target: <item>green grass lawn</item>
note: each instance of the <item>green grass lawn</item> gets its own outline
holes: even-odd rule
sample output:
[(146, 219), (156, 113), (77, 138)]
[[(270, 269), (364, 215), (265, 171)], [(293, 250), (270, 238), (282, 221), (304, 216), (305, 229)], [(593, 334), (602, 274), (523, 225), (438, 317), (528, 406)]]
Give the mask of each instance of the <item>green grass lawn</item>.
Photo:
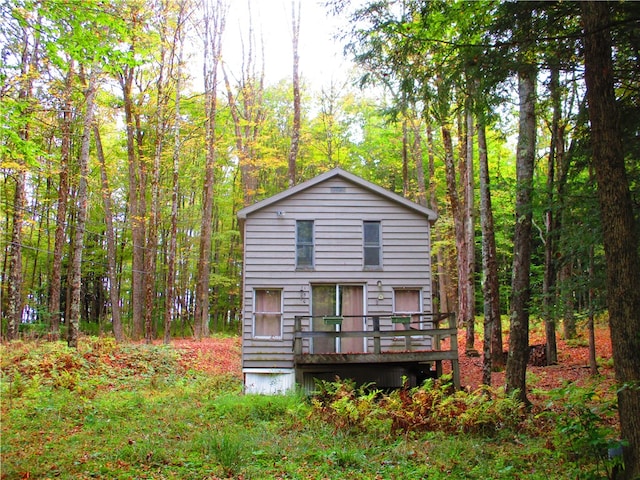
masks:
[(300, 394), (273, 397), (243, 395), (240, 378), (229, 375), (213, 375), (188, 369), (172, 347), (137, 345), (119, 346), (107, 339), (84, 339), (78, 352), (60, 343), (17, 343), (2, 346), (2, 408), (1, 479), (39, 478), (198, 479), (231, 478), (253, 479), (276, 478), (306, 479), (335, 478), (364, 479), (462, 478), (469, 479), (569, 479), (606, 478), (610, 464), (598, 456), (614, 433), (606, 428), (606, 403), (592, 390), (566, 390), (550, 395), (546, 410), (526, 411), (514, 399), (492, 390), (489, 397), (479, 393), (451, 393), (446, 386), (435, 384), (418, 389), (385, 394), (356, 388), (347, 382), (323, 385), (319, 396), (313, 398)]

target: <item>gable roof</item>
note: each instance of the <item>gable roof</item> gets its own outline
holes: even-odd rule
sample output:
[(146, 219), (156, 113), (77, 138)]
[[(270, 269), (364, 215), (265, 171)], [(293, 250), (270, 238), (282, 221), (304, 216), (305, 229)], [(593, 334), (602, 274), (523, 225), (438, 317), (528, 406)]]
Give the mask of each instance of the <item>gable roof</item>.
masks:
[(391, 201), (402, 205), (427, 217), (429, 221), (434, 222), (437, 218), (437, 214), (432, 210), (426, 207), (411, 201), (405, 198), (346, 171), (340, 168), (335, 168), (326, 172), (275, 195), (244, 208), (238, 211), (237, 215), (240, 220), (245, 220), (248, 215), (271, 205), (330, 179), (338, 177), (379, 195)]

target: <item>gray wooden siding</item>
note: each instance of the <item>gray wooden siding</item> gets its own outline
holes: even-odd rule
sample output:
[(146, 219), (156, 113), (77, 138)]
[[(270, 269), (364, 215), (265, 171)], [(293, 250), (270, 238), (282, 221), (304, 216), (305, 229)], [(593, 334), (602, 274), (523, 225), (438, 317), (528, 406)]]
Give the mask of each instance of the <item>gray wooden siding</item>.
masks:
[[(359, 186), (337, 177), (311, 187), (265, 208), (251, 213), (245, 221), (244, 241), (243, 368), (293, 368), (293, 320), (296, 315), (310, 315), (311, 283), (348, 283), (365, 285), (366, 299), (365, 311), (370, 315), (392, 313), (393, 288), (408, 287), (423, 288), (423, 311), (431, 312), (431, 279), (429, 222), (426, 216)], [(259, 340), (252, 337), (253, 292), (255, 288), (283, 288), (284, 322), (282, 340)], [(362, 224), (363, 220), (381, 221), (383, 266), (382, 270), (363, 270)], [(297, 271), (295, 265), (295, 246), (296, 220), (314, 220), (314, 269)], [(345, 187), (343, 192), (335, 192), (331, 187)], [(300, 288), (305, 288), (306, 296), (301, 298)], [(376, 284), (379, 279), (383, 284), (381, 292)], [(277, 210), (286, 212), (284, 216), (277, 216)], [(384, 295), (384, 300), (378, 300), (379, 292)]]

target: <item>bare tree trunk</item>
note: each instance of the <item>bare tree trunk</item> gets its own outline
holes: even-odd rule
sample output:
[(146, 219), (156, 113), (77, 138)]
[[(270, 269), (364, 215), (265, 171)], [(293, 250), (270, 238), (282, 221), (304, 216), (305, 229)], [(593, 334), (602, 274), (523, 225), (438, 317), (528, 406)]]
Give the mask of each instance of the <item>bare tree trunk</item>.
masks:
[(79, 180), (76, 207), (76, 221), (72, 254), (70, 265), (70, 282), (71, 290), (67, 342), (69, 347), (77, 348), (80, 322), (80, 308), (82, 280), (81, 268), (86, 224), (88, 193), (87, 188), (88, 165), (90, 149), (90, 143), (94, 112), (94, 101), (97, 89), (97, 73), (95, 67), (92, 67), (85, 94), (85, 113), (83, 123), (83, 131), (80, 156), (78, 160), (79, 166)]
[(483, 371), (483, 384), (491, 385), (491, 370), (504, 367), (504, 361), (501, 330), (500, 305), (496, 244), (495, 240), (493, 212), (492, 207), (487, 145), (484, 120), (481, 116), (478, 123), (479, 175), (480, 183), (480, 212), (482, 236), (483, 293), (484, 301)]
[(551, 129), (551, 138), (548, 162), (547, 191), (547, 205), (545, 213), (545, 264), (543, 280), (543, 312), (545, 324), (546, 346), (546, 356), (548, 365), (557, 364), (557, 350), (555, 317), (556, 313), (553, 308), (555, 296), (556, 270), (555, 252), (557, 241), (557, 234), (554, 210), (555, 174), (556, 157), (562, 155), (561, 149), (557, 148), (562, 140), (562, 134), (560, 125), (561, 111), (560, 96), (559, 71), (557, 67), (552, 67), (550, 74), (550, 85), (553, 108), (553, 115)]
[(141, 207), (143, 194), (140, 160), (136, 149), (134, 109), (134, 103), (132, 90), (133, 86), (134, 67), (126, 66), (120, 79), (123, 93), (126, 126), (129, 187), (129, 217), (131, 225), (132, 245), (131, 301), (132, 317), (132, 330), (131, 335), (134, 340), (138, 340), (142, 337), (143, 331), (144, 255), (144, 212)]
[(468, 316), (467, 305), (467, 296), (465, 291), (467, 274), (465, 269), (467, 265), (464, 259), (467, 253), (466, 240), (466, 232), (462, 206), (458, 194), (454, 161), (454, 157), (453, 144), (449, 127), (442, 125), (441, 130), (445, 153), (445, 161), (447, 192), (449, 199), (452, 217), (454, 222), (454, 229), (456, 244), (456, 261), (458, 276), (458, 326), (466, 325), (465, 320)]
[[(22, 255), (22, 233), (26, 204), (26, 179), (27, 167), (22, 155), (16, 155), (18, 164), (15, 173), (15, 189), (14, 193), (11, 241), (8, 251), (9, 263), (7, 310), (7, 340), (17, 339), (19, 335), (19, 327), (22, 320), (23, 306), (22, 290), (23, 286)], [(38, 38), (30, 33), (31, 25), (26, 25), (22, 27), (21, 83), (18, 95), (22, 116), (22, 121), (19, 132), (20, 141), (25, 147), (30, 140), (30, 136), (33, 93), (33, 73), (36, 69), (39, 47)], [(39, 24), (39, 19), (34, 22)]]
[(415, 114), (411, 120), (411, 124), (413, 135), (413, 140), (412, 155), (414, 160), (416, 171), (416, 179), (418, 188), (417, 197), (417, 202), (423, 206), (427, 206), (427, 197), (423, 158), (423, 150), (421, 130), (422, 125), (420, 121), (416, 119)]
[(293, 59), (293, 121), (291, 137), (291, 144), (288, 162), (288, 169), (289, 187), (293, 187), (296, 182), (296, 164), (299, 148), (300, 139), (301, 119), (300, 79), (299, 70), (299, 57), (298, 50), (300, 23), (300, 1), (298, 1), (298, 14), (296, 19), (295, 2), (292, 0), (292, 37)]
[(155, 141), (153, 161), (151, 176), (151, 192), (150, 199), (151, 203), (146, 231), (146, 248), (144, 258), (144, 311), (145, 343), (150, 344), (153, 339), (153, 315), (155, 303), (156, 285), (156, 270), (158, 243), (158, 225), (160, 221), (160, 172), (166, 126), (165, 111), (168, 99), (165, 91), (167, 79), (165, 78), (166, 60), (167, 62), (166, 45), (170, 41), (167, 37), (167, 4), (163, 3), (160, 7), (160, 31), (159, 74), (156, 82), (157, 94), (155, 121)]
[(624, 467), (618, 478), (627, 480), (640, 478), (640, 375), (640, 287), (640, 262), (638, 230), (625, 165), (624, 151), (622, 143), (619, 113), (615, 95), (611, 37), (608, 29), (611, 21), (610, 4), (605, 2), (582, 2), (582, 19), (585, 33), (584, 44), (585, 76), (593, 153), (592, 162), (597, 182), (597, 193), (600, 206), (607, 274), (607, 298), (613, 355), (616, 377), (621, 439), (627, 443), (623, 447)]
[[(443, 312), (451, 312), (449, 297), (449, 279), (445, 265), (445, 260), (442, 248), (437, 248), (436, 253), (437, 287), (439, 302), (438, 311)], [(426, 129), (427, 135), (428, 157), (429, 183), (429, 206), (434, 212), (438, 213), (438, 207), (435, 180), (435, 158), (433, 146), (433, 130), (429, 123)], [(439, 241), (439, 236), (436, 230), (434, 237), (435, 242)]]
[(466, 254), (464, 260), (466, 264), (464, 269), (466, 276), (464, 280), (466, 285), (464, 290), (466, 307), (466, 342), (465, 349), (467, 354), (478, 355), (474, 347), (475, 341), (475, 255), (474, 180), (473, 142), (474, 138), (474, 121), (469, 98), (465, 109), (466, 127), (466, 144), (464, 172), (461, 179), (462, 186), (465, 198), (464, 204), (465, 230), (465, 240)]
[[(526, 388), (526, 369), (529, 356), (529, 324), (530, 274), (532, 242), (531, 236), (532, 224), (533, 174), (535, 155), (536, 127), (535, 116), (535, 90), (536, 74), (535, 67), (523, 63), (522, 68), (518, 75), (520, 109), (519, 114), (519, 129), (516, 164), (516, 222), (514, 236), (514, 249), (511, 316), (510, 321), (509, 350), (506, 369), (506, 388), (508, 392), (519, 391), (519, 397), (523, 402), (528, 403)], [(523, 20), (530, 25), (530, 17)]]
[(61, 316), (60, 305), (62, 270), (62, 263), (64, 248), (66, 244), (65, 237), (67, 212), (69, 192), (69, 170), (71, 146), (71, 124), (73, 119), (72, 110), (72, 85), (75, 74), (73, 61), (69, 60), (69, 69), (65, 80), (64, 109), (62, 113), (61, 132), (61, 152), (55, 232), (54, 237), (54, 245), (49, 295), (50, 334), (52, 339), (59, 339), (59, 332)]
[(167, 271), (164, 322), (164, 343), (169, 345), (171, 337), (171, 329), (173, 318), (175, 314), (175, 300), (177, 236), (179, 185), (179, 172), (181, 145), (181, 115), (182, 67), (184, 43), (184, 31), (183, 24), (186, 18), (186, 1), (181, 1), (179, 5), (179, 11), (171, 54), (171, 64), (173, 73), (176, 80), (175, 89), (174, 125), (173, 130), (174, 137), (173, 152), (172, 175), (171, 214), (170, 222), (169, 243), (167, 255)]
[(206, 155), (205, 176), (203, 192), (203, 213), (201, 227), (199, 253), (197, 269), (196, 290), (196, 300), (194, 324), (194, 335), (198, 339), (209, 334), (209, 285), (214, 187), (214, 177), (217, 154), (215, 132), (217, 109), (217, 93), (218, 71), (221, 53), (221, 44), (227, 8), (221, 0), (207, 0), (205, 4), (204, 22), (205, 28), (204, 48), (205, 52), (204, 64), (206, 123)]
[(113, 224), (113, 217), (111, 201), (111, 192), (106, 169), (106, 163), (99, 130), (98, 125), (94, 123), (93, 127), (96, 146), (97, 157), (100, 164), (101, 182), (101, 192), (105, 213), (105, 233), (107, 244), (107, 270), (109, 282), (109, 298), (111, 306), (113, 332), (117, 342), (124, 342), (124, 336), (120, 311), (120, 297), (119, 284), (117, 276), (116, 260), (117, 256), (116, 251), (115, 232)]

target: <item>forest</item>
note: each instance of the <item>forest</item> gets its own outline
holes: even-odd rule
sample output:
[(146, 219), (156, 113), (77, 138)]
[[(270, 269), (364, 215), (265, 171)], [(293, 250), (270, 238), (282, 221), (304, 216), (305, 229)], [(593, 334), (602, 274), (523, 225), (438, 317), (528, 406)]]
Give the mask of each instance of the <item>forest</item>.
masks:
[[(117, 342), (209, 336), (213, 332), (237, 332), (241, 305), (242, 245), (236, 211), (337, 166), (435, 210), (439, 216), (433, 233), (436, 304), (441, 312), (456, 311), (460, 327), (466, 329), (467, 350), (481, 349), (487, 373), (504, 363), (502, 329), (508, 329), (507, 389), (519, 391), (524, 402), (530, 324), (544, 325), (547, 363), (557, 362), (556, 335), (571, 340), (579, 326), (603, 315), (609, 320), (619, 392), (618, 400), (629, 475), (640, 475), (640, 359), (640, 250), (638, 239), (640, 208), (640, 2), (535, 2), (387, 0), (327, 0), (325, 14), (345, 20), (336, 37), (353, 66), (343, 78), (320, 86), (300, 70), (299, 36), (309, 22), (302, 1), (288, 3), (291, 71), (274, 83), (265, 78), (264, 49), (256, 19), (249, 16), (241, 40), (242, 61), (226, 62), (225, 28), (233, 2), (222, 0), (16, 0), (0, 4), (0, 105), (1, 239), (2, 245), (1, 338), (35, 337), (64, 340), (77, 348), (79, 335), (112, 335)], [(482, 319), (483, 345), (474, 345), (476, 318)]]

